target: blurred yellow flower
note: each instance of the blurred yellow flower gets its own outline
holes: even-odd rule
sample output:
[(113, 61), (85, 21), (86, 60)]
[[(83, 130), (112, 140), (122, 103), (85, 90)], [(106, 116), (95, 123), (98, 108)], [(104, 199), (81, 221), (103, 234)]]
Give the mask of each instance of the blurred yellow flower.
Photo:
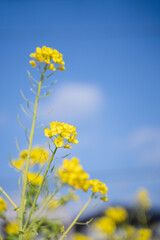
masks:
[(38, 175), (37, 173), (28, 172), (27, 179), (28, 177), (28, 181), (34, 185), (40, 185), (42, 183), (43, 177), (42, 175)]
[(148, 210), (151, 208), (151, 201), (149, 197), (148, 191), (144, 188), (142, 189), (140, 189), (137, 194), (137, 199), (142, 208), (147, 211)]
[(138, 238), (137, 236), (136, 240), (150, 240), (152, 236), (152, 231), (149, 229), (142, 229), (142, 228), (138, 230)]
[(9, 235), (18, 235), (18, 223), (15, 221), (13, 222), (8, 223), (5, 227), (5, 232)]
[(7, 208), (7, 204), (5, 200), (0, 197), (0, 212), (4, 212), (6, 209)]
[(72, 235), (71, 240), (94, 240), (92, 238), (80, 233), (76, 233)]
[[(31, 165), (29, 166), (32, 166), (36, 164), (43, 165), (48, 161), (50, 156), (49, 157), (49, 153), (47, 149), (41, 148), (37, 147), (32, 150), (31, 151), (29, 164)], [(17, 159), (12, 161), (12, 165), (19, 170), (22, 170), (24, 168), (26, 159), (27, 159), (28, 151), (29, 150), (23, 150), (19, 155), (19, 159)]]
[(106, 210), (105, 211), (106, 216), (110, 217), (111, 218), (117, 223), (123, 222), (128, 216), (128, 214), (126, 210), (125, 209), (125, 208), (118, 206), (114, 207), (110, 207)]
[(77, 189), (82, 189), (83, 191), (87, 191), (90, 186), (90, 182), (88, 180), (89, 176), (85, 171), (84, 172), (82, 167), (79, 163), (79, 160), (75, 157), (70, 160), (66, 159), (64, 159), (63, 164), (59, 169), (59, 173), (61, 181), (64, 182), (65, 182)]
[(33, 60), (29, 61), (29, 63), (33, 66), (31, 67), (36, 67), (36, 62)]
[(96, 229), (97, 229), (108, 236), (110, 236), (113, 232), (114, 234), (115, 228), (116, 230), (116, 225), (114, 221), (112, 221), (114, 220), (106, 216), (103, 217), (99, 218), (96, 220), (95, 221), (94, 225)]

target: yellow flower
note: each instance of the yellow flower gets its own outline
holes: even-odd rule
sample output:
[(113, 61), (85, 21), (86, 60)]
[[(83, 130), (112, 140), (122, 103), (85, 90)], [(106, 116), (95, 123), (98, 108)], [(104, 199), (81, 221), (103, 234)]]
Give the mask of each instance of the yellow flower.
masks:
[(100, 180), (95, 179), (94, 180), (90, 180), (91, 187), (91, 191), (94, 193), (96, 193), (100, 192), (102, 196), (103, 195), (107, 195), (106, 194), (108, 190), (107, 186), (102, 182), (98, 181)]
[(93, 240), (93, 239), (83, 234), (79, 233), (76, 233), (72, 235), (71, 240)]
[(15, 222), (8, 223), (5, 227), (5, 232), (9, 235), (18, 235), (18, 223), (14, 221)]
[(123, 222), (127, 217), (128, 215), (127, 211), (122, 207), (118, 206), (114, 207), (109, 207), (105, 212), (106, 215), (111, 218), (117, 223)]
[[(38, 148), (38, 147), (31, 150), (30, 158), (29, 162), (30, 166), (32, 166), (36, 164), (43, 165), (49, 160), (49, 154), (47, 150), (43, 148)], [(12, 161), (12, 165), (19, 170), (22, 170), (24, 168), (26, 159), (27, 159), (28, 151), (29, 150), (23, 150), (19, 155), (19, 159)]]
[(64, 148), (68, 148), (71, 149), (72, 147), (68, 144), (66, 144), (65, 143)]
[(81, 190), (86, 191), (89, 189), (90, 185), (90, 181), (88, 181), (89, 176), (85, 171), (84, 172), (82, 167), (79, 163), (79, 160), (75, 157), (70, 160), (66, 159), (64, 159), (62, 167), (59, 168), (59, 174), (61, 181), (67, 183), (72, 186), (76, 189), (83, 189)]
[(65, 71), (65, 67), (63, 66), (59, 66), (61, 67), (57, 67), (57, 70), (64, 71)]
[(105, 216), (103, 217), (102, 217), (96, 220), (94, 225), (95, 227), (96, 228), (104, 234), (107, 234), (105, 235), (110, 236), (113, 232), (114, 234), (114, 232), (116, 228), (115, 222), (110, 218)]
[(60, 204), (58, 200), (59, 199), (53, 199), (49, 202), (48, 207), (50, 210), (54, 210), (56, 208), (60, 206)]
[(48, 68), (50, 70), (55, 71), (56, 69), (54, 65), (55, 64), (50, 64)]
[(64, 143), (63, 140), (63, 138), (59, 136), (58, 137), (54, 139), (54, 143), (57, 148), (60, 147), (62, 147)]
[(30, 155), (31, 159), (31, 165), (33, 165), (37, 163), (37, 164), (44, 165), (49, 159), (49, 154), (47, 150), (43, 148), (36, 148), (32, 150), (31, 153), (31, 157)]
[(0, 197), (0, 212), (4, 212), (6, 209), (7, 208), (7, 204), (5, 200)]
[(149, 229), (139, 229), (138, 232), (138, 238), (137, 236), (136, 240), (150, 240), (152, 236), (152, 231)]
[(21, 158), (20, 159), (12, 161), (12, 165), (17, 169), (20, 170), (22, 170), (25, 164), (25, 160)]
[(36, 62), (34, 60), (30, 60), (29, 63), (33, 66), (31, 67), (36, 67)]
[(35, 53), (31, 53), (30, 56), (31, 57), (38, 61), (36, 62), (44, 63), (49, 65), (48, 68), (49, 69), (55, 71), (56, 69), (53, 63), (55, 63), (59, 65), (60, 65), (58, 70), (60, 70), (64, 71), (65, 69), (64, 64), (65, 64), (63, 60), (63, 55), (60, 53), (55, 49), (50, 48), (45, 46), (44, 46), (41, 48), (37, 47)]
[(148, 191), (147, 190), (143, 188), (144, 189), (139, 190), (137, 194), (137, 199), (142, 208), (144, 208), (145, 211), (146, 209), (146, 211), (150, 209), (151, 207), (151, 201), (149, 197)]
[(27, 179), (28, 177), (28, 181), (34, 185), (40, 185), (42, 183), (43, 177), (42, 175), (37, 175), (37, 173), (28, 172)]

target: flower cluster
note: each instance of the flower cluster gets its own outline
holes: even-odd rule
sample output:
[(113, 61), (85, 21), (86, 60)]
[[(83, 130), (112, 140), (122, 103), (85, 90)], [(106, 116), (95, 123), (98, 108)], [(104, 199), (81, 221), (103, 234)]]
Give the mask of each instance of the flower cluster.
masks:
[(93, 194), (100, 193), (100, 196), (101, 200), (106, 201), (107, 201), (106, 194), (108, 189), (105, 184), (96, 179), (92, 180), (89, 180), (89, 175), (85, 172), (80, 164), (78, 159), (74, 157), (70, 160), (66, 159), (63, 161), (63, 165), (59, 168), (59, 175), (62, 182), (67, 183), (76, 189), (81, 189), (86, 192), (90, 187)]
[(146, 189), (142, 189), (138, 191), (137, 195), (137, 199), (142, 208), (147, 211), (148, 210), (151, 208), (151, 201), (149, 197), (149, 195)]
[[(36, 164), (43, 165), (49, 160), (49, 155), (48, 150), (47, 150), (43, 148), (34, 148), (31, 152), (30, 159), (30, 163), (29, 161), (30, 166), (32, 166)], [(26, 161), (28, 153), (28, 150), (24, 150), (19, 154), (19, 158), (13, 161), (12, 160), (12, 165), (19, 170), (22, 170), (25, 166)]]
[[(64, 71), (65, 69), (64, 64), (65, 64), (63, 60), (63, 55), (56, 50), (49, 47), (44, 46), (41, 48), (37, 47), (35, 53), (31, 53), (30, 56), (30, 57), (34, 58), (35, 60), (31, 60), (30, 63), (32, 66), (32, 67), (36, 67), (36, 64), (35, 59), (39, 64), (40, 63), (44, 63), (47, 64), (49, 70), (55, 71), (56, 69), (59, 70)], [(54, 67), (56, 66), (52, 63), (55, 63), (59, 65), (58, 67)]]
[(42, 183), (43, 177), (42, 175), (36, 173), (28, 172), (28, 173), (27, 177), (29, 182), (34, 185), (40, 185)]
[(4, 212), (6, 210), (7, 204), (5, 200), (0, 197), (0, 212)]
[(112, 234), (115, 230), (116, 229), (116, 225), (114, 221), (112, 221), (114, 220), (106, 216), (99, 218), (96, 220), (94, 225), (96, 229), (100, 230), (102, 233), (107, 235), (108, 236)]
[(76, 138), (77, 134), (76, 129), (76, 127), (66, 123), (55, 122), (51, 122), (50, 125), (50, 129), (48, 128), (47, 127), (44, 131), (46, 136), (50, 138), (53, 138), (51, 137), (55, 136), (54, 141), (55, 146), (58, 148), (58, 147), (71, 148), (70, 143), (75, 144), (79, 143), (78, 142), (78, 140)]
[(127, 218), (128, 214), (126, 210), (122, 207), (118, 206), (114, 207), (109, 207), (105, 212), (106, 216), (110, 217), (111, 218), (116, 222), (114, 223), (118, 223), (122, 222)]

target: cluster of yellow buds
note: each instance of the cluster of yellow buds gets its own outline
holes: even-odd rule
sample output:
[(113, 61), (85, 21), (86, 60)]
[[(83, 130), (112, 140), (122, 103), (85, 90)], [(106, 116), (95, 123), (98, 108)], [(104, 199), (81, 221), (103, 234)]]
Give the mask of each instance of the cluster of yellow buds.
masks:
[(140, 189), (137, 194), (137, 198), (138, 202), (145, 211), (149, 210), (151, 207), (151, 201), (147, 190), (143, 188), (144, 189)]
[(80, 164), (78, 159), (74, 157), (70, 160), (66, 159), (63, 161), (63, 165), (59, 168), (59, 175), (62, 182), (67, 183), (76, 189), (81, 189), (86, 192), (90, 187), (93, 194), (100, 193), (100, 199), (104, 201), (107, 201), (107, 197), (106, 196), (108, 188), (107, 189), (106, 185), (98, 180), (94, 179), (95, 180), (89, 180), (89, 175), (85, 172)]
[(70, 143), (75, 144), (79, 143), (78, 142), (78, 141), (75, 137), (77, 136), (76, 127), (66, 123), (55, 122), (51, 122), (50, 124), (50, 128), (51, 129), (47, 128), (44, 130), (45, 134), (46, 137), (53, 138), (51, 137), (55, 136), (54, 141), (55, 146), (58, 148), (58, 147), (71, 148)]
[(0, 197), (0, 212), (4, 212), (6, 209), (7, 208), (7, 204), (5, 200)]
[[(36, 67), (36, 64), (35, 59), (39, 64), (40, 63), (44, 63), (47, 64), (48, 69), (54, 71), (57, 69), (58, 70), (64, 71), (65, 69), (64, 65), (65, 65), (64, 61), (63, 60), (63, 55), (56, 50), (49, 47), (44, 46), (41, 48), (37, 47), (35, 53), (31, 53), (30, 56), (30, 57), (34, 58), (35, 60), (31, 60), (30, 63), (32, 66), (32, 67)], [(58, 67), (55, 67), (55, 63), (59, 65)]]
[[(32, 166), (36, 164), (43, 165), (49, 160), (49, 153), (47, 149), (41, 148), (33, 148), (35, 149), (31, 150), (30, 161), (30, 166)], [(19, 159), (12, 161), (12, 165), (19, 170), (22, 170), (24, 168), (28, 153), (28, 150), (23, 150), (19, 155)]]
[(125, 221), (128, 216), (128, 214), (125, 208), (118, 206), (114, 207), (109, 207), (109, 208), (105, 210), (105, 215), (108, 217), (112, 218), (115, 222), (115, 223), (119, 223)]

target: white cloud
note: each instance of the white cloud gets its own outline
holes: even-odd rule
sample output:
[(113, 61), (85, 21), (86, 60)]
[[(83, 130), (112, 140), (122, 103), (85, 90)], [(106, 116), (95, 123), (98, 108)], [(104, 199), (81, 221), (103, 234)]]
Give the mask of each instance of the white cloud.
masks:
[(74, 120), (85, 119), (97, 113), (101, 107), (103, 102), (103, 96), (102, 92), (97, 86), (88, 84), (76, 83), (69, 83), (71, 84), (66, 84), (61, 86), (54, 94), (53, 92), (49, 102), (47, 98), (47, 103), (45, 103), (45, 105), (41, 105), (41, 112), (46, 112), (46, 107), (47, 105), (47, 110), (51, 109), (51, 108), (55, 107), (53, 111), (49, 116), (49, 118), (52, 118), (52, 116), (57, 119), (63, 119), (67, 120), (74, 119)]

